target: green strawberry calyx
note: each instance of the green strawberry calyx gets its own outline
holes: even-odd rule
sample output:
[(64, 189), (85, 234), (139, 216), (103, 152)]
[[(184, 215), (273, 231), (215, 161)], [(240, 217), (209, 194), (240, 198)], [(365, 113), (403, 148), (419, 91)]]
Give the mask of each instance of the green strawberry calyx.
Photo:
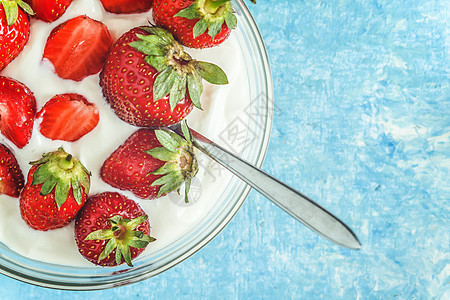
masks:
[(10, 26), (14, 25), (18, 18), (19, 14), (19, 7), (24, 11), (30, 15), (34, 15), (34, 13), (31, 7), (25, 2), (21, 0), (0, 0), (1, 3), (4, 9), (6, 17), (7, 25)]
[(131, 47), (140, 52), (146, 54), (145, 61), (158, 71), (154, 84), (153, 91), (153, 99), (156, 101), (164, 97), (169, 94), (169, 100), (171, 111), (173, 111), (176, 105), (188, 94), (192, 102), (197, 108), (201, 109), (200, 98), (203, 91), (202, 78), (211, 83), (221, 85), (229, 83), (227, 77), (223, 70), (215, 64), (194, 60), (173, 37), (171, 33), (164, 29), (157, 27), (151, 27), (145, 26), (141, 28), (149, 33), (149, 35), (136, 34), (140, 40), (130, 43)]
[(198, 19), (198, 20), (193, 28), (193, 33), (194, 39), (207, 31), (209, 36), (214, 39), (216, 35), (220, 33), (224, 22), (229, 29), (235, 29), (237, 25), (237, 19), (233, 12), (233, 9), (231, 4), (231, 0), (197, 0), (189, 6), (179, 11), (175, 16), (193, 20)]
[(191, 135), (185, 121), (181, 126), (185, 139), (174, 133), (163, 129), (155, 130), (156, 137), (162, 146), (147, 150), (145, 152), (155, 158), (167, 162), (157, 170), (151, 173), (154, 175), (164, 175), (152, 183), (152, 186), (161, 186), (157, 196), (159, 197), (172, 191), (176, 190), (180, 193), (180, 188), (183, 182), (185, 183), (185, 201), (188, 202), (188, 195), (192, 178), (198, 173), (198, 163), (194, 152)]
[(115, 256), (115, 260), (118, 266), (122, 263), (122, 257), (128, 266), (132, 267), (130, 247), (139, 248), (144, 248), (151, 242), (155, 241), (156, 239), (135, 229), (149, 218), (147, 215), (143, 215), (131, 220), (130, 219), (126, 219), (119, 215), (116, 215), (108, 219), (111, 224), (111, 228), (107, 229), (101, 229), (90, 233), (85, 239), (88, 240), (109, 240), (98, 258), (99, 262), (107, 257), (116, 248)]
[(39, 165), (32, 176), (32, 181), (31, 185), (42, 185), (39, 195), (44, 196), (50, 194), (54, 189), (55, 197), (55, 201), (59, 209), (64, 204), (68, 197), (70, 190), (72, 190), (75, 201), (80, 205), (82, 204), (83, 192), (88, 195), (90, 187), (90, 179), (91, 173), (83, 166), (79, 160), (66, 152), (61, 146), (57, 151), (51, 152), (44, 154), (42, 158), (36, 161), (30, 162), (31, 165)]

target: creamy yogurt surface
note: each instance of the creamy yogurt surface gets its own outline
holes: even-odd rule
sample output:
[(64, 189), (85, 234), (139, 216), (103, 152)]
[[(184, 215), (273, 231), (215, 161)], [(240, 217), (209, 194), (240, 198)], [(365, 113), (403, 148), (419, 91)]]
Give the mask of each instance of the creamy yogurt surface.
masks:
[[(86, 15), (105, 24), (114, 40), (135, 26), (148, 25), (152, 20), (150, 12), (139, 14), (118, 15), (107, 13), (103, 8), (99, 0), (77, 0), (72, 3), (64, 15), (58, 20), (52, 23), (47, 23), (31, 18), (30, 39), (21, 54), (1, 72), (2, 76), (10, 77), (25, 84), (35, 94), (38, 112), (53, 95), (68, 93), (77, 93), (84, 96), (99, 108), (100, 120), (96, 128), (76, 142), (53, 141), (42, 136), (39, 131), (40, 120), (36, 119), (32, 137), (29, 142), (23, 149), (19, 149), (0, 134), (0, 142), (10, 147), (13, 151), (26, 178), (30, 167), (29, 162), (39, 159), (44, 153), (56, 150), (60, 146), (80, 160), (92, 174), (90, 195), (108, 191), (119, 192), (139, 203), (148, 215), (152, 230), (150, 234), (158, 240), (149, 244), (141, 256), (162, 249), (181, 237), (198, 224), (208, 212), (225, 189), (232, 175), (224, 171), (215, 174), (212, 170), (218, 168), (209, 159), (199, 153), (198, 157), (200, 169), (195, 181), (198, 185), (196, 198), (188, 204), (184, 204), (184, 198), (174, 193), (156, 200), (141, 200), (129, 192), (117, 190), (102, 181), (98, 173), (104, 160), (134, 132), (139, 129), (120, 120), (105, 101), (100, 87), (98, 74), (89, 76), (79, 82), (59, 78), (53, 71), (51, 63), (41, 60), (47, 38), (53, 28), (65, 21), (80, 15)], [(230, 38), (218, 47), (201, 50), (185, 49), (195, 59), (211, 62), (220, 66), (227, 74), (230, 84), (223, 86), (213, 86), (204, 81), (204, 90), (201, 101), (204, 111), (195, 109), (188, 117), (189, 125), (211, 139), (220, 135), (230, 123), (248, 104), (249, 95), (247, 73), (236, 35), (231, 34)], [(31, 229), (20, 217), (19, 199), (0, 195), (0, 241), (10, 249), (26, 257), (50, 263), (72, 266), (94, 266), (80, 255), (76, 246), (73, 233), (74, 222), (60, 229), (43, 232)]]

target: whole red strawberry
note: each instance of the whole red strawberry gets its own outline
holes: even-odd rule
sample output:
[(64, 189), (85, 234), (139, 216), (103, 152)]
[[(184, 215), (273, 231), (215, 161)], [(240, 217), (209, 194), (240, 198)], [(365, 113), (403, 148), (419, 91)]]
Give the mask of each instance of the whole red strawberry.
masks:
[(25, 0), (31, 7), (34, 12), (35, 13), (33, 17), (41, 20), (47, 22), (51, 22), (55, 21), (61, 17), (65, 12), (72, 2), (72, 0)]
[(153, 0), (100, 0), (105, 10), (112, 13), (121, 14), (136, 13), (140, 13), (148, 11), (152, 6)]
[(153, 7), (153, 18), (157, 25), (169, 30), (182, 45), (193, 48), (206, 48), (216, 46), (226, 40), (237, 24), (237, 19), (234, 15), (231, 0), (176, 0), (172, 1), (162, 0), (155, 0)]
[(103, 180), (114, 187), (123, 190), (128, 190), (135, 194), (138, 198), (149, 199), (159, 197), (171, 191), (179, 189), (183, 182), (187, 182), (185, 191), (187, 199), (191, 178), (197, 173), (198, 169), (197, 161), (193, 151), (193, 147), (189, 137), (187, 142), (174, 133), (162, 130), (144, 129), (140, 129), (133, 134), (116, 150), (106, 160), (101, 168), (100, 175)]
[(75, 238), (80, 254), (92, 263), (103, 266), (112, 266), (119, 265), (125, 262), (132, 267), (132, 260), (136, 258), (146, 247), (151, 242), (155, 240), (150, 234), (150, 228), (148, 217), (138, 204), (122, 195), (118, 193), (110, 192), (106, 192), (90, 197), (78, 215), (76, 219), (74, 231)]
[(92, 19), (85, 15), (82, 15), (69, 20), (61, 24), (52, 30), (48, 38), (44, 49), (43, 58), (51, 62), (57, 75), (64, 79), (70, 79), (75, 81), (79, 81), (90, 75), (98, 73), (103, 67), (108, 52), (112, 44), (112, 39), (106, 26), (99, 21)]
[(9, 148), (2, 144), (0, 144), (0, 194), (5, 194), (12, 197), (19, 197), (21, 191), (24, 186), (24, 177), (19, 165), (14, 155)]
[(26, 186), (22, 191), (20, 197), (20, 207), (21, 215), (25, 222), (33, 229), (45, 231), (62, 227), (68, 224), (74, 218), (85, 202), (90, 188), (90, 172), (75, 158), (70, 154), (66, 153), (61, 147), (56, 151), (45, 154), (40, 160), (31, 162), (32, 166), (28, 174)]
[(213, 84), (224, 84), (229, 83), (225, 74), (218, 66), (209, 63), (197, 61), (191, 58), (169, 32), (157, 27), (139, 27), (131, 30), (120, 37), (112, 47), (107, 59), (106, 64), (100, 76), (100, 84), (103, 89), (104, 96), (119, 118), (133, 125), (142, 127), (165, 126), (177, 123), (186, 117), (191, 111), (194, 105), (201, 109), (200, 98), (203, 89), (202, 78)]
[(42, 118), (40, 125), (40, 132), (46, 137), (53, 140), (76, 141), (95, 128), (99, 121), (99, 112), (95, 104), (88, 101), (84, 96), (73, 93), (67, 93), (54, 96), (48, 101), (37, 115), (37, 118)]
[(36, 100), (32, 92), (23, 84), (10, 78), (0, 76), (0, 130), (2, 134), (19, 148), (23, 148), (28, 142), (32, 135), (33, 126), (36, 112)]
[(23, 49), (29, 38), (30, 26), (27, 14), (25, 13), (33, 14), (33, 12), (27, 3), (21, 0), (0, 0), (0, 70), (6, 67)]

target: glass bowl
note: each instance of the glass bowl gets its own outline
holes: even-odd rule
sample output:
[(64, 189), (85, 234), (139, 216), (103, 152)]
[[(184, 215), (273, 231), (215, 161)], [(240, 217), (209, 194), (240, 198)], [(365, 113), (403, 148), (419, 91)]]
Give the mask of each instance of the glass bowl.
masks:
[[(133, 261), (134, 267), (130, 268), (125, 265), (109, 268), (93, 267), (76, 267), (44, 262), (26, 257), (12, 250), (0, 241), (0, 273), (15, 279), (28, 283), (44, 287), (71, 290), (91, 290), (109, 288), (132, 283), (147, 279), (160, 273), (174, 266), (190, 256), (203, 247), (223, 229), (234, 216), (245, 200), (250, 190), (248, 186), (232, 175), (222, 176), (223, 173), (216, 173), (227, 180), (224, 188), (214, 201), (200, 221), (187, 232), (156, 251), (144, 254)], [(221, 128), (218, 133), (207, 137), (235, 152), (254, 165), (261, 166), (268, 146), (272, 122), (273, 104), (273, 91), (271, 75), (268, 59), (263, 42), (256, 25), (247, 7), (241, 0), (233, 1), (238, 21), (238, 28), (233, 32), (234, 38), (238, 41), (247, 73), (248, 99), (234, 114), (225, 128)], [(203, 156), (203, 162), (209, 159)]]

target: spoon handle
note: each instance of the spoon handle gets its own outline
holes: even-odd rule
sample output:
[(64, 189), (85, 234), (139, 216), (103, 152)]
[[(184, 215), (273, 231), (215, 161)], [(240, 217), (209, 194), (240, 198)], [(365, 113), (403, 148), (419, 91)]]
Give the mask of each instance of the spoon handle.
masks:
[[(344, 247), (352, 249), (361, 249), (361, 244), (356, 236), (350, 228), (332, 214), (309, 198), (256, 167), (247, 162), (191, 129), (190, 130), (194, 146), (230, 171), (235, 175), (266, 197), (290, 215), (320, 235), (333, 242)], [(175, 126), (170, 129), (183, 136), (180, 126)]]

